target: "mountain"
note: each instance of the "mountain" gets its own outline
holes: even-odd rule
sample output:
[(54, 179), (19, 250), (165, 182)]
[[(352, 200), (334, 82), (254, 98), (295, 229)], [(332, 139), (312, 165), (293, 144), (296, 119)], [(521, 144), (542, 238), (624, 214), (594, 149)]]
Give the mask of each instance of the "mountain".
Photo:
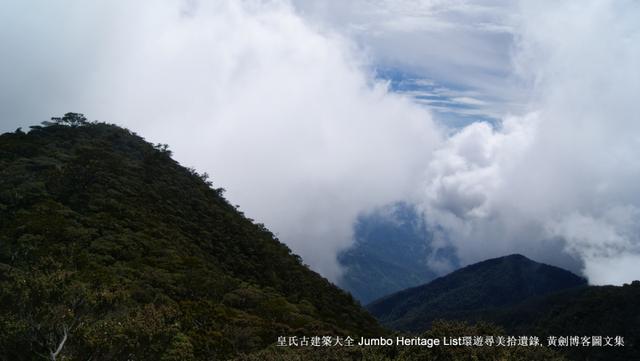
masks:
[(360, 216), (354, 227), (354, 246), (338, 255), (338, 259), (345, 272), (338, 285), (349, 292), (363, 304), (400, 290), (426, 283), (438, 277), (429, 264), (444, 263), (457, 269), (458, 263), (454, 252), (449, 249), (434, 250), (431, 246), (431, 236), (423, 217), (412, 205), (405, 203), (397, 203)]
[(521, 255), (511, 255), (474, 264), (435, 280), (428, 284), (396, 293), (374, 302), (367, 307), (384, 325), (400, 330), (421, 333), (429, 329), (440, 320), (488, 323), (499, 326), (509, 335), (535, 335), (547, 345), (548, 337), (570, 337), (574, 336), (591, 338), (596, 337), (608, 338), (613, 343), (616, 336), (623, 336), (624, 346), (554, 346), (571, 360), (608, 361), (619, 361), (640, 359), (640, 307), (637, 301), (640, 297), (640, 280), (623, 286), (587, 286), (585, 280), (563, 269), (534, 262)]
[(226, 201), (221, 188), (214, 188), (208, 178), (174, 162), (166, 145), (153, 145), (126, 129), (103, 123), (88, 123), (81, 114), (70, 113), (42, 126), (35, 126), (27, 133), (20, 131), (0, 135), (0, 360), (62, 359), (119, 360), (197, 360), (226, 359), (260, 350), (286, 335), (381, 335), (385, 333), (375, 320), (349, 295), (309, 269), (263, 225), (254, 223)]
[(465, 267), (424, 285), (399, 292), (376, 301), (367, 306), (368, 310), (385, 325), (395, 329), (409, 331), (422, 331), (428, 329), (435, 319), (448, 319), (474, 321), (483, 313), (515, 305), (533, 297), (542, 296), (564, 289), (586, 285), (586, 280), (560, 268), (535, 262), (521, 255), (511, 255), (481, 262)]

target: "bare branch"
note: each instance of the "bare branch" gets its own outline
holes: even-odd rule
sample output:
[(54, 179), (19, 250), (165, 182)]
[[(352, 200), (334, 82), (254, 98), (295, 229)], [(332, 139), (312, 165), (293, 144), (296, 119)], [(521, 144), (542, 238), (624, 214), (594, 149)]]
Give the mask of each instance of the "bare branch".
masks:
[(65, 325), (63, 325), (63, 337), (58, 346), (56, 350), (51, 352), (50, 355), (51, 361), (56, 361), (57, 356), (58, 356), (67, 340), (68, 336), (68, 327)]

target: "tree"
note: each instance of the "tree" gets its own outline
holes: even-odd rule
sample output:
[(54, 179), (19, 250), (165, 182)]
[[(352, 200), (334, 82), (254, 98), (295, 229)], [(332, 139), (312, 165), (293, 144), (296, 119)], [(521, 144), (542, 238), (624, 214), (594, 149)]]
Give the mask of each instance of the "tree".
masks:
[(76, 113), (70, 112), (61, 117), (52, 117), (51, 122), (47, 121), (41, 123), (46, 126), (54, 125), (63, 125), (67, 126), (76, 127), (84, 125), (87, 123), (87, 118), (81, 113)]
[(193, 346), (190, 341), (188, 336), (184, 334), (179, 332), (173, 338), (170, 344), (160, 360), (163, 361), (192, 361), (196, 359), (193, 353)]

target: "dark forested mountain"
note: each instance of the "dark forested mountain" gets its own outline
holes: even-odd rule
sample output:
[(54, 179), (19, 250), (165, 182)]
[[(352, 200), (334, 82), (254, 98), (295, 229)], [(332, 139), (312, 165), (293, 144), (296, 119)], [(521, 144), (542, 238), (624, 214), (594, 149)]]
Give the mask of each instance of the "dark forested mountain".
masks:
[(0, 360), (56, 359), (75, 360), (207, 360), (225, 358), (261, 349), (277, 341), (278, 336), (294, 334), (379, 335), (383, 332), (375, 320), (348, 295), (308, 268), (262, 225), (253, 223), (222, 197), (223, 190), (214, 188), (206, 176), (181, 166), (172, 159), (166, 145), (152, 145), (128, 130), (107, 124), (87, 123), (78, 113), (68, 115), (26, 133), (19, 131), (0, 135)]
[(435, 320), (454, 320), (472, 323), (487, 322), (500, 326), (510, 335), (535, 335), (546, 341), (549, 336), (560, 337), (580, 336), (611, 338), (623, 336), (624, 346), (616, 347), (582, 346), (558, 346), (557, 350), (562, 351), (570, 360), (625, 360), (640, 359), (640, 307), (637, 301), (640, 297), (640, 282), (622, 286), (587, 286), (585, 280), (565, 270), (534, 262), (520, 255), (513, 255), (477, 263), (435, 280), (426, 285), (399, 292), (372, 303), (367, 307), (382, 323), (393, 328), (419, 333), (429, 329)]
[(339, 283), (341, 287), (352, 293), (354, 297), (364, 304), (397, 291), (423, 284), (435, 278), (437, 274), (429, 267), (429, 262), (445, 262), (455, 267), (459, 266), (453, 251), (446, 249), (434, 250), (431, 246), (431, 238), (423, 217), (413, 206), (405, 203), (398, 203), (360, 216), (354, 227), (355, 245), (339, 255), (338, 259), (345, 268), (345, 273)]
[(532, 297), (545, 295), (557, 291), (586, 284), (586, 280), (568, 271), (555, 267), (535, 262), (521, 255), (512, 255), (488, 260), (468, 266), (433, 281), (425, 285), (405, 290), (373, 302), (368, 308), (383, 324), (396, 329), (412, 331), (427, 330), (435, 319), (453, 319), (472, 320), (481, 313), (514, 305)]

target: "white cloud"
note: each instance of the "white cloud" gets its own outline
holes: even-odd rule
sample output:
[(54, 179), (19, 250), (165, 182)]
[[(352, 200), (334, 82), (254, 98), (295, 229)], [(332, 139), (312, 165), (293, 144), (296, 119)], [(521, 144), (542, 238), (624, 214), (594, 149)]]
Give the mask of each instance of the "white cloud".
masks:
[(589, 278), (590, 284), (603, 285), (610, 284), (621, 285), (638, 279), (640, 272), (640, 257), (637, 253), (631, 254), (620, 254), (616, 257), (605, 257), (591, 258), (587, 259), (586, 265), (584, 271)]
[[(267, 225), (312, 267), (334, 280), (341, 274), (335, 258), (338, 251), (352, 244), (352, 224), (360, 212), (413, 196), (431, 152), (441, 138), (427, 111), (404, 97), (389, 92), (384, 84), (371, 80), (364, 60), (352, 43), (335, 33), (311, 26), (288, 5), (277, 1), (221, 1), (184, 4), (178, 1), (105, 2), (93, 3), (68, 1), (54, 4), (40, 1), (38, 19), (55, 19), (55, 23), (22, 22), (34, 5), (17, 5), (3, 16), (0, 31), (25, 29), (18, 42), (12, 35), (8, 51), (17, 56), (1, 60), (1, 77), (11, 79), (13, 89), (3, 89), (2, 101), (29, 104), (27, 115), (39, 119), (69, 111), (82, 111), (92, 118), (123, 124), (156, 142), (169, 143), (180, 161), (212, 175), (215, 185), (227, 188), (229, 199), (248, 215)], [(26, 118), (24, 110), (11, 106), (21, 118)], [(32, 98), (34, 93), (43, 94), (42, 103)], [(34, 79), (38, 70), (43, 68), (44, 78)], [(13, 91), (28, 98), (13, 97)]]
[(512, 73), (511, 56), (514, 32), (512, 23), (517, 14), (514, 2), (501, 0), (478, 1), (460, 0), (387, 0), (315, 1), (293, 0), (294, 5), (309, 19), (317, 23), (337, 29), (348, 34), (366, 49), (378, 66), (402, 69), (440, 84), (478, 92), (478, 100), (486, 102), (480, 107), (488, 116), (503, 115), (511, 111), (520, 111), (529, 91)]
[(620, 283), (640, 278), (640, 270), (634, 263), (640, 256), (640, 193), (637, 186), (640, 175), (640, 163), (637, 156), (640, 152), (640, 124), (637, 119), (640, 109), (637, 97), (640, 92), (640, 27), (636, 21), (640, 15), (638, 2), (617, 2), (582, 1), (558, 4), (553, 2), (524, 2), (515, 27), (519, 46), (514, 59), (522, 76), (534, 86), (530, 108), (535, 111), (528, 115), (508, 118), (498, 130), (478, 123), (471, 125), (449, 139), (444, 147), (437, 151), (428, 173), (425, 208), (432, 222), (445, 227), (448, 238), (456, 245), (464, 261), (469, 262), (510, 252), (523, 252), (553, 263), (566, 264), (554, 250), (561, 250), (581, 261), (583, 270), (592, 283)]
[(588, 277), (591, 283), (598, 284), (606, 284), (610, 283), (619, 284), (637, 279), (640, 275), (640, 242), (637, 237), (640, 232), (640, 209), (630, 205), (624, 206), (614, 206), (608, 209), (591, 211), (596, 215), (585, 215), (578, 213), (573, 213), (547, 224), (547, 230), (551, 235), (560, 236), (566, 241), (566, 250), (580, 256), (585, 262), (584, 274)]

